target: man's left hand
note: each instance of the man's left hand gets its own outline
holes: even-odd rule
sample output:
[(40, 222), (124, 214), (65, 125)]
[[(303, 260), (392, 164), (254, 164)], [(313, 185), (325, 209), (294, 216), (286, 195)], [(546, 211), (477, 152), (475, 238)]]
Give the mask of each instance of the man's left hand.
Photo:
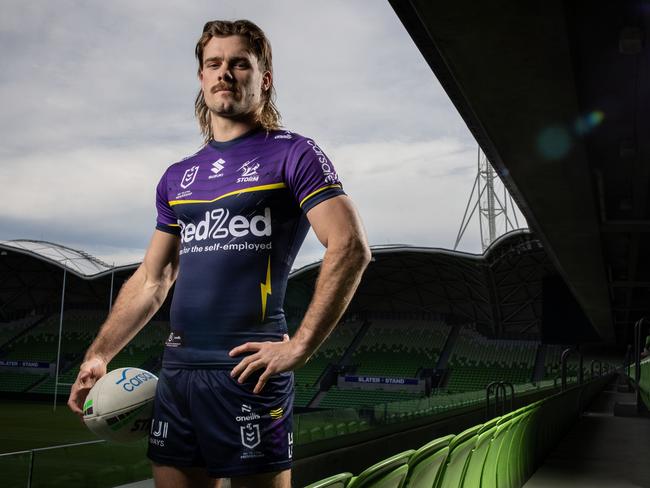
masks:
[(231, 377), (235, 378), (242, 384), (255, 370), (264, 369), (253, 391), (256, 394), (260, 393), (266, 383), (271, 376), (282, 372), (292, 370), (305, 364), (307, 359), (302, 351), (298, 351), (295, 343), (290, 340), (289, 336), (285, 334), (282, 342), (250, 342), (236, 347), (229, 352), (229, 357), (234, 357), (244, 353), (252, 353), (237, 364), (231, 372)]

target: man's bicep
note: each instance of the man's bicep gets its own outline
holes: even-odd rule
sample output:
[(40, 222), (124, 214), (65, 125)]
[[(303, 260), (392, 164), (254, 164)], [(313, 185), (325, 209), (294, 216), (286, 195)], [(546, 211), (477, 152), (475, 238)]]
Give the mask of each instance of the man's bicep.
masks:
[(143, 264), (148, 276), (154, 279), (158, 279), (170, 272), (175, 280), (178, 264), (180, 241), (180, 236), (162, 231), (156, 229), (153, 235), (144, 257)]
[(347, 242), (351, 239), (366, 241), (365, 232), (359, 215), (351, 199), (346, 195), (340, 195), (328, 199), (311, 208), (307, 213), (307, 217), (316, 235), (321, 243), (327, 248), (334, 243), (343, 243)]

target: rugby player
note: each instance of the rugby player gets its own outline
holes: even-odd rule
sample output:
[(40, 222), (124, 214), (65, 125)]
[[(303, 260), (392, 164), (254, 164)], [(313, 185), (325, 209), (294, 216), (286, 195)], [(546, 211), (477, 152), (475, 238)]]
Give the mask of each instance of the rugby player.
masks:
[[(353, 295), (371, 256), (358, 213), (345, 192), (330, 160), (312, 139), (281, 129), (274, 98), (271, 46), (261, 29), (248, 20), (207, 22), (196, 47), (200, 88), (194, 107), (206, 144), (196, 153), (168, 167), (156, 188), (157, 225), (142, 264), (122, 288), (112, 310), (86, 354), (67, 404), (77, 415), (90, 388), (106, 372), (108, 363), (144, 326), (163, 303), (172, 284), (176, 283), (170, 314), (171, 331), (167, 341), (155, 399), (148, 454), (153, 463), (154, 478), (157, 488), (220, 487), (220, 478), (231, 478), (232, 487), (289, 487), (293, 439), (292, 426), (293, 370), (305, 364), (337, 324)], [(289, 272), (310, 225), (326, 249), (311, 303), (294, 336), (289, 338), (282, 306)]]

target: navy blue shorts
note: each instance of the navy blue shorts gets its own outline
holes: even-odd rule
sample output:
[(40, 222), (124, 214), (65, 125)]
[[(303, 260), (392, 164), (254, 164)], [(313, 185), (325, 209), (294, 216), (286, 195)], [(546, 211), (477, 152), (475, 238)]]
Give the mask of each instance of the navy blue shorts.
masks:
[(242, 476), (283, 470), (291, 468), (293, 444), (292, 420), (293, 398), (293, 372), (286, 372), (271, 377), (260, 394), (251, 393), (260, 374), (253, 374), (242, 385), (230, 377), (230, 370), (214, 369), (178, 369), (164, 368), (160, 373), (156, 393), (147, 455), (154, 463), (178, 467), (205, 467), (209, 475), (216, 478)]

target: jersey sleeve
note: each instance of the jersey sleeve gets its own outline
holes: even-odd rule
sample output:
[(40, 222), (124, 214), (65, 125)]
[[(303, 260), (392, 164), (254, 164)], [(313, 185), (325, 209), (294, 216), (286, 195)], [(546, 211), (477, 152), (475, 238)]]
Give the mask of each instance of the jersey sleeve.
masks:
[(169, 203), (167, 181), (167, 172), (165, 172), (158, 184), (156, 190), (156, 207), (157, 211), (156, 228), (157, 229), (164, 232), (176, 235), (180, 235), (180, 227), (178, 223), (177, 218)]
[(310, 139), (301, 139), (296, 144), (291, 152), (287, 166), (286, 181), (288, 187), (299, 205), (305, 213), (319, 203), (336, 196), (345, 194), (338, 176), (332, 163), (316, 143)]

